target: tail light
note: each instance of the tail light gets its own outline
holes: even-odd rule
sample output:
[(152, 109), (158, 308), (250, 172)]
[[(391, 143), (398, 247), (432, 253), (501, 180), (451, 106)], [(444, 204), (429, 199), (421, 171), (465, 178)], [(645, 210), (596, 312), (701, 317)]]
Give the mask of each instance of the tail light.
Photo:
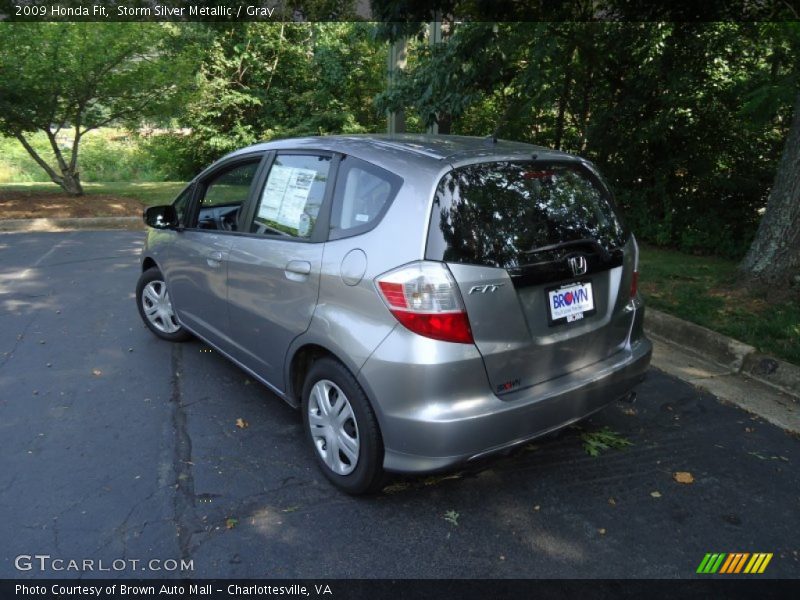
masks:
[(457, 343), (473, 343), (473, 338), (468, 318), (455, 281), (446, 265), (436, 262), (419, 261), (381, 275), (376, 280), (377, 287), (382, 298), (393, 315), (404, 327), (417, 334), (434, 339)]
[(633, 262), (633, 270), (631, 279), (630, 296), (631, 300), (635, 297), (638, 292), (639, 274), (639, 248), (635, 237), (631, 236), (633, 244), (634, 259)]

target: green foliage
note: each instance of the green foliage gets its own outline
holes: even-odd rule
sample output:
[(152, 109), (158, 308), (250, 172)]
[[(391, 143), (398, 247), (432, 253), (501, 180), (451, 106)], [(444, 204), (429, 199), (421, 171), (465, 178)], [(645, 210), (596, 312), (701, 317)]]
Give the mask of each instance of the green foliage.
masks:
[(182, 123), (192, 129), (192, 135), (184, 140), (196, 165), (205, 164), (230, 151), (257, 141), (283, 137), (374, 131), (383, 127), (383, 119), (372, 106), (372, 98), (384, 86), (386, 53), (385, 45), (374, 40), (372, 26), (364, 23), (252, 23), (220, 26), (206, 31), (207, 44), (198, 78), (198, 92), (188, 104)]
[(578, 153), (595, 161), (607, 177), (629, 224), (647, 241), (691, 251), (740, 258), (751, 241), (775, 173), (778, 158), (789, 121), (800, 68), (797, 23), (635, 23), (629, 22), (495, 23), (445, 23), (446, 41), (431, 48), (425, 39), (411, 39), (407, 70), (395, 87), (377, 96), (377, 107), (383, 110), (405, 110), (425, 125), (438, 121), (456, 133), (505, 137)]
[[(138, 124), (145, 119), (163, 119), (179, 105), (182, 93), (188, 89), (187, 74), (193, 73), (191, 52), (174, 44), (175, 26), (169, 24), (38, 22), (4, 25), (0, 43), (0, 133), (18, 138), (24, 144), (32, 133), (43, 132), (48, 137), (49, 148), (47, 154), (41, 154), (31, 146), (27, 150), (51, 179), (71, 193), (80, 193), (78, 155), (81, 137), (89, 131), (114, 123)], [(58, 139), (60, 134), (67, 134), (67, 147)]]
[(174, 108), (175, 94), (191, 66), (188, 57), (174, 53), (170, 43), (174, 28), (167, 25), (130, 23), (53, 23), (46, 22), (4, 25), (0, 49), (0, 130), (7, 135), (71, 126), (92, 129), (117, 121), (128, 119), (136, 123), (150, 116), (162, 116), (167, 108)]
[(459, 525), (458, 521), (460, 517), (460, 515), (457, 511), (453, 510), (449, 510), (444, 513), (443, 519), (449, 523), (454, 526), (458, 526)]
[(200, 168), (205, 165), (198, 164), (199, 160), (194, 146), (186, 135), (174, 133), (164, 133), (146, 138), (140, 138), (138, 142), (141, 154), (145, 156), (147, 163), (157, 167), (159, 175), (158, 179), (168, 181), (189, 180), (195, 176)]
[(142, 151), (136, 142), (126, 135), (116, 139), (108, 139), (101, 136), (88, 138), (82, 149), (81, 161), (82, 167), (82, 176), (85, 181), (158, 181), (166, 179), (161, 167)]
[(622, 449), (632, 445), (632, 442), (606, 427), (596, 432), (585, 432), (581, 434), (584, 449), (590, 456), (597, 457), (604, 451), (612, 448), (617, 449)]
[[(82, 142), (81, 153), (81, 179), (86, 182), (113, 181), (161, 181), (183, 179), (171, 166), (172, 156), (168, 162), (164, 156), (150, 151), (151, 141), (139, 142), (136, 136), (124, 130), (105, 128), (88, 133)], [(0, 183), (14, 183), (43, 181), (44, 175), (42, 170), (25, 150), (17, 139), (0, 136)], [(49, 141), (43, 131), (28, 137), (28, 141), (37, 152), (43, 155), (50, 151)], [(153, 140), (167, 136), (156, 136)]]

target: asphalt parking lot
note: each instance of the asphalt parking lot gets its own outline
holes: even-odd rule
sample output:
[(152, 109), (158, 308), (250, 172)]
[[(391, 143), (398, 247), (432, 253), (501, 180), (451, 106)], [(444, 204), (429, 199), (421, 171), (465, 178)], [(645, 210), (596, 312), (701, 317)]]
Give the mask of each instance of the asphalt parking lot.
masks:
[[(474, 578), (692, 577), (706, 552), (772, 552), (775, 558), (761, 577), (798, 577), (800, 567), (800, 439), (653, 368), (633, 404), (613, 404), (581, 426), (587, 432), (609, 426), (633, 445), (589, 457), (576, 428), (466, 470), (430, 478), (393, 478), (381, 495), (355, 499), (335, 491), (318, 471), (302, 438), (300, 416), (244, 373), (198, 341), (175, 346), (158, 340), (140, 322), (133, 299), (143, 235), (137, 232), (0, 234), (0, 525), (0, 578), (120, 576), (137, 577)], [(17, 556), (38, 554), (66, 560), (126, 561), (124, 569), (103, 573), (16, 568)], [(192, 561), (192, 571), (146, 570), (151, 559)], [(677, 483), (674, 472), (691, 472), (694, 483)]]

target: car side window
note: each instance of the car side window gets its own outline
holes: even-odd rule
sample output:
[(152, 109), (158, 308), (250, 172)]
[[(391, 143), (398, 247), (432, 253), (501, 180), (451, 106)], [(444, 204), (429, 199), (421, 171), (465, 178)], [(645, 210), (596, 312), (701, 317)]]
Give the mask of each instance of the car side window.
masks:
[(236, 231), (240, 209), (247, 199), (260, 163), (260, 158), (242, 163), (238, 163), (215, 173), (208, 179), (201, 183), (201, 192), (199, 203), (197, 227), (203, 229)]
[(332, 159), (328, 155), (278, 154), (275, 158), (259, 198), (254, 217), (249, 229), (251, 233), (301, 239), (309, 239), (313, 233), (325, 195)]
[(348, 155), (341, 160), (334, 192), (331, 239), (337, 239), (359, 234), (372, 229), (379, 221), (388, 208), (402, 184), (402, 178), (376, 166)]
[(193, 194), (194, 186), (190, 185), (179, 195), (173, 203), (173, 207), (175, 208), (179, 221), (179, 225), (186, 226), (187, 211)]

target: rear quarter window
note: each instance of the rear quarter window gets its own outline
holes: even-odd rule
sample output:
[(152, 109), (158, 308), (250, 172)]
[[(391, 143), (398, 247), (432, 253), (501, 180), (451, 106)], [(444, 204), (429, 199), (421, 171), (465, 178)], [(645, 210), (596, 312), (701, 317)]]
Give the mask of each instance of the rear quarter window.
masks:
[(540, 254), (570, 243), (583, 243), (609, 252), (623, 245), (627, 235), (613, 207), (608, 191), (588, 169), (576, 164), (544, 164), (527, 161), (476, 163), (452, 170), (441, 179), (435, 195), (426, 251), (426, 259), (507, 268), (522, 267), (538, 260)]
[(351, 156), (344, 156), (340, 163), (334, 194), (331, 222), (330, 239), (339, 239), (363, 233), (375, 227), (387, 210), (402, 185), (402, 178), (381, 168)]

